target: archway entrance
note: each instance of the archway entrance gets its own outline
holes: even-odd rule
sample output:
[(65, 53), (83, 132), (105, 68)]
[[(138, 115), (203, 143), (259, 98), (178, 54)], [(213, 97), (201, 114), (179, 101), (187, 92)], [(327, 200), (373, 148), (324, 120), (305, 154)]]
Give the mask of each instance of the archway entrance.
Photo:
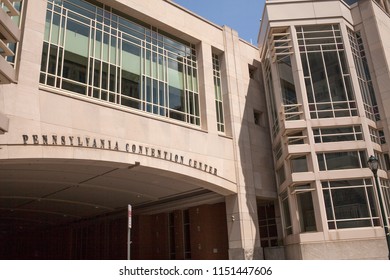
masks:
[[(132, 258), (171, 258), (173, 251), (168, 248), (167, 253), (157, 255), (149, 245), (159, 242), (171, 245), (169, 230), (171, 226), (190, 236), (208, 236), (213, 229), (203, 228), (202, 235), (194, 233), (199, 230), (193, 216), (209, 207), (217, 207), (224, 210), (224, 197), (203, 187), (201, 181), (174, 173), (155, 169), (136, 164), (126, 164), (91, 160), (32, 159), (8, 160), (0, 162), (0, 240), (3, 248), (0, 259), (126, 259), (127, 225), (127, 205), (131, 204), (134, 210), (135, 220), (133, 234), (138, 243), (133, 243), (134, 249)], [(156, 224), (153, 220), (157, 217), (166, 221), (159, 224), (161, 231), (167, 230), (168, 234), (164, 235), (159, 233), (159, 241), (156, 241)], [(174, 221), (169, 219), (179, 214), (184, 215)], [(218, 211), (216, 218), (224, 217), (224, 212)], [(219, 227), (222, 234), (227, 235), (225, 227)], [(192, 227), (189, 221), (189, 213), (192, 213)], [(186, 258), (186, 255), (176, 255), (175, 257)], [(217, 257), (219, 249), (213, 250)], [(203, 257), (195, 254), (199, 258)]]

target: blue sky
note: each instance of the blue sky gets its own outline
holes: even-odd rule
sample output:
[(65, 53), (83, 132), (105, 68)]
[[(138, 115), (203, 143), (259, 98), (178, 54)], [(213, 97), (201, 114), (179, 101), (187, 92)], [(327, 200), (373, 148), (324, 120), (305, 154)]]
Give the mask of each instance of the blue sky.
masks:
[(256, 45), (257, 45), (257, 37), (260, 25), (260, 21), (265, 0), (173, 0), (173, 1), (218, 25), (226, 25), (236, 30), (241, 38)]

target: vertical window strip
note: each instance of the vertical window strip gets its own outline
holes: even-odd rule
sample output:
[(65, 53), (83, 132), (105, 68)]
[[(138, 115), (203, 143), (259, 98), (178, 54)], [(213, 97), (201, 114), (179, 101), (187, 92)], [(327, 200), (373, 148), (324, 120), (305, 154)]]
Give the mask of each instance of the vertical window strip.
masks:
[(292, 224), (290, 211), (289, 206), (289, 199), (287, 191), (284, 191), (280, 196), (281, 201), (282, 205), (283, 214), (284, 228), (285, 235), (289, 235), (293, 233), (293, 229)]
[(169, 37), (155, 28), (147, 27), (129, 19), (124, 15), (108, 6), (96, 2), (96, 5), (80, 0), (68, 0), (58, 1), (48, 0), (45, 35), (45, 42), (42, 59), (40, 83), (49, 86), (66, 90), (114, 104), (185, 122), (200, 126), (200, 116), (196, 55), (195, 46)]
[(385, 206), (387, 213), (388, 223), (390, 223), (390, 185), (389, 180), (381, 179), (380, 182), (382, 190), (383, 198)]
[(348, 28), (348, 34), (352, 52), (354, 60), (355, 67), (357, 72), (357, 76), (359, 81), (359, 85), (363, 100), (366, 117), (374, 121), (380, 120), (380, 116), (374, 90), (370, 73), (367, 60), (365, 53), (363, 42), (360, 32), (355, 32)]
[(283, 154), (283, 147), (281, 142), (279, 142), (274, 148), (273, 150), (275, 162), (276, 162), (280, 159)]
[(217, 130), (222, 133), (226, 132), (225, 131), (224, 117), (223, 102), (222, 90), (221, 77), (220, 65), (219, 56), (215, 54), (212, 54), (213, 70), (214, 85), (215, 95), (216, 112), (217, 120)]
[(265, 76), (265, 85), (266, 93), (268, 98), (267, 99), (269, 103), (272, 129), (272, 134), (273, 138), (276, 138), (279, 133), (280, 129), (278, 114), (277, 107), (275, 99), (273, 83), (273, 80), (271, 68), (271, 62), (269, 50), (267, 52), (266, 58), (264, 61), (263, 67)]
[(375, 150), (374, 151), (374, 155), (378, 160), (378, 164), (379, 164), (378, 168), (383, 170), (387, 170), (385, 157), (383, 152), (382, 152)]
[(313, 202), (313, 187), (309, 184), (305, 185), (299, 185), (294, 187), (295, 191), (295, 196), (298, 210), (300, 226), (300, 232), (313, 232), (317, 230), (314, 207)]
[(260, 237), (261, 247), (268, 247), (279, 246), (278, 242), (277, 227), (275, 213), (275, 207), (273, 202), (266, 203), (266, 204), (259, 202), (257, 208)]

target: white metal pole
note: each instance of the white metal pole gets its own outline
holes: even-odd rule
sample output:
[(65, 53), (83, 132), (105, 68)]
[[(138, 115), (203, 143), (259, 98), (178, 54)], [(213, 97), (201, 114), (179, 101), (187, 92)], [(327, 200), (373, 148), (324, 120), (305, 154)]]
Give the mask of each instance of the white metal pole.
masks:
[(127, 259), (130, 260), (130, 254), (131, 236), (132, 218), (132, 207), (129, 203), (128, 208), (128, 230), (127, 247)]
[(128, 228), (128, 235), (127, 246), (128, 244), (127, 248), (128, 246), (127, 251), (127, 259), (130, 260), (130, 251), (131, 237), (130, 238), (131, 234), (131, 230), (132, 229)]

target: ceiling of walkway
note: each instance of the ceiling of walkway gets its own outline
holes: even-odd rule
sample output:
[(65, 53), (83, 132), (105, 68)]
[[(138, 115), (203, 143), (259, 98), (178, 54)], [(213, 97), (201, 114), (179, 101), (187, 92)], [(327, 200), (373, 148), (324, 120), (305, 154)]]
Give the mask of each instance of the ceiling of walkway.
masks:
[(33, 162), (14, 162), (0, 165), (0, 234), (14, 233), (20, 231), (45, 226), (53, 226), (90, 218), (126, 209), (128, 204), (133, 205), (134, 209), (147, 205), (156, 205), (160, 203), (209, 194), (210, 192), (201, 188), (198, 184), (191, 183), (184, 176), (152, 169), (138, 165), (118, 165), (101, 162), (93, 162), (57, 161), (46, 160)]

